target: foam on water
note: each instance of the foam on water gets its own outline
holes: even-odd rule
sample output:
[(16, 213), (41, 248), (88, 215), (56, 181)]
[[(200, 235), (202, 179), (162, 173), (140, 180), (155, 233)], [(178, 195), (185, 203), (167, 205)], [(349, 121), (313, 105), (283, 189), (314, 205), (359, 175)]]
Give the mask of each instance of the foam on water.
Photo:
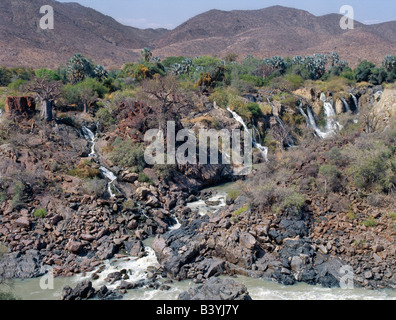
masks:
[(195, 202), (189, 203), (186, 205), (194, 212), (198, 212), (198, 214), (202, 216), (207, 215), (205, 214), (211, 215), (217, 212), (222, 208), (225, 206), (226, 202), (227, 193), (223, 191), (219, 191), (217, 194), (212, 197), (208, 198), (207, 201), (214, 202), (219, 202), (219, 204), (217, 205), (207, 205), (205, 201), (203, 200), (199, 200)]

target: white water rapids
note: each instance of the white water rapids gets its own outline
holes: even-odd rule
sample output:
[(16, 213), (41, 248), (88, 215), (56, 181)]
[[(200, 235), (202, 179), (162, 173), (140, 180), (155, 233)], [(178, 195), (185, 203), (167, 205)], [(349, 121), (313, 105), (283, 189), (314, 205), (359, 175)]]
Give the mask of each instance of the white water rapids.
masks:
[[(15, 280), (13, 292), (23, 300), (59, 300), (64, 286), (68, 285), (73, 288), (84, 279), (91, 279), (95, 290), (105, 285), (110, 289), (115, 289), (119, 282), (112, 285), (105, 281), (108, 274), (126, 269), (129, 277), (127, 281), (132, 283), (146, 279), (151, 270), (159, 266), (155, 252), (151, 248), (152, 238), (144, 241), (147, 255), (139, 259), (130, 257), (116, 258), (106, 261), (94, 271), (83, 275), (77, 275), (70, 278), (54, 278), (54, 289), (44, 290), (40, 288), (40, 278), (24, 280)], [(300, 283), (292, 286), (286, 286), (263, 279), (256, 279), (242, 276), (238, 276), (235, 280), (246, 285), (249, 293), (253, 300), (396, 300), (396, 290), (369, 290), (357, 288), (353, 289), (327, 288)], [(145, 287), (130, 290), (124, 295), (123, 300), (177, 300), (180, 293), (198, 285), (187, 279), (186, 281), (167, 283), (171, 288), (167, 291)], [(210, 214), (225, 205), (226, 191), (232, 189), (232, 183), (214, 188), (219, 192), (208, 200), (213, 201), (220, 200), (219, 206), (207, 206), (203, 200), (188, 204), (193, 210), (197, 210), (202, 214)], [(100, 275), (98, 279), (92, 280), (93, 273)], [(160, 283), (164, 283), (165, 279), (159, 278)], [(174, 228), (179, 228), (179, 223)], [(103, 272), (97, 273), (102, 268)]]

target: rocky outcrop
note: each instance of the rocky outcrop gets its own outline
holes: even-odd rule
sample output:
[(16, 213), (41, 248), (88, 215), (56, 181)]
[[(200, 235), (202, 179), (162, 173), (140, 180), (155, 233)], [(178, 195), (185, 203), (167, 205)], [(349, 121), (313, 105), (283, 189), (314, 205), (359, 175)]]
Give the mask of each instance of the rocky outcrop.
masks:
[(245, 286), (230, 279), (211, 278), (202, 285), (196, 288), (194, 288), (180, 294), (178, 300), (216, 300), (221, 301), (228, 300), (226, 301), (235, 300), (252, 300)]
[(95, 298), (101, 300), (112, 300), (121, 299), (122, 295), (118, 293), (108, 289), (106, 286), (102, 286), (99, 290), (95, 290), (92, 285), (92, 282), (88, 280), (85, 280), (77, 284), (77, 286), (73, 289), (69, 286), (64, 287), (61, 296), (61, 300), (67, 300), (71, 301), (80, 300), (86, 300)]
[(13, 252), (4, 256), (0, 261), (0, 269), (2, 273), (2, 277), (9, 279), (15, 278), (22, 279), (26, 279), (31, 278), (38, 277), (44, 274), (45, 270), (43, 268), (43, 258), (38, 250), (29, 250), (23, 254), (19, 252)]
[(379, 97), (379, 101), (375, 104), (374, 111), (380, 118), (381, 122), (385, 125), (389, 122), (390, 118), (396, 116), (396, 90), (392, 89), (385, 89)]
[(19, 115), (23, 115), (27, 117), (31, 116), (35, 112), (36, 108), (35, 98), (29, 96), (21, 97), (15, 97), (9, 96), (6, 100), (5, 107), (5, 111), (9, 114)]

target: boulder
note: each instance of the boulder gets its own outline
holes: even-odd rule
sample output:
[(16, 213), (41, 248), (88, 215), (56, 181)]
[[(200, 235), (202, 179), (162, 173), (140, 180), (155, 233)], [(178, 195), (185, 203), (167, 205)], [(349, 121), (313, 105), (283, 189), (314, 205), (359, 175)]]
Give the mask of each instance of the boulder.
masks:
[(138, 180), (139, 176), (137, 173), (126, 173), (122, 178), (122, 180), (126, 182), (133, 183)]
[(227, 301), (236, 300), (252, 300), (249, 294), (245, 285), (235, 282), (234, 280), (228, 279), (210, 278), (205, 284), (198, 287), (189, 290), (180, 294), (178, 300), (229, 300)]
[(251, 234), (244, 232), (245, 233), (241, 233), (240, 236), (239, 240), (241, 245), (246, 248), (250, 250), (253, 250), (256, 244), (256, 240)]
[(137, 198), (140, 200), (142, 200), (146, 199), (149, 194), (151, 194), (151, 190), (147, 188), (143, 187), (138, 187), (140, 188), (137, 188), (135, 193)]
[(19, 218), (15, 221), (16, 225), (22, 228), (30, 229), (31, 223), (30, 219), (27, 217), (21, 217)]
[(66, 249), (72, 253), (76, 254), (80, 253), (83, 247), (82, 243), (77, 241), (74, 241), (70, 240), (66, 246)]
[(6, 100), (5, 106), (5, 110), (7, 114), (22, 115), (29, 117), (30, 116), (35, 112), (36, 108), (36, 104), (34, 98), (29, 96), (19, 97), (15, 97), (9, 96)]
[(88, 280), (85, 280), (80, 283), (73, 289), (69, 286), (64, 287), (61, 297), (61, 300), (77, 300), (88, 299), (93, 298), (95, 294), (95, 290), (92, 286), (92, 282)]
[(45, 273), (42, 267), (43, 266), (42, 257), (38, 250), (28, 250), (24, 255), (19, 252), (15, 252), (5, 255), (0, 261), (0, 270), (3, 270), (3, 277), (7, 279), (15, 278), (24, 279), (39, 277)]
[(344, 113), (344, 105), (341, 99), (337, 99), (335, 103), (335, 108), (336, 114), (339, 114), (337, 115)]
[(131, 241), (125, 242), (125, 247), (130, 256), (135, 257), (137, 257), (144, 253), (144, 247), (142, 242), (138, 240), (134, 241)]

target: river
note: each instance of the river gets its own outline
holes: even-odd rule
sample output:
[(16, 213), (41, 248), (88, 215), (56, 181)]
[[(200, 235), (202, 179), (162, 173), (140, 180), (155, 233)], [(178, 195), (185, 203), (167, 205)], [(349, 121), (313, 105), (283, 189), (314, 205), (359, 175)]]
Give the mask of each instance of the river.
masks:
[[(286, 286), (267, 280), (239, 276), (235, 280), (245, 284), (253, 300), (396, 300), (396, 291), (388, 289), (382, 290), (370, 290), (357, 288), (353, 289), (325, 288), (300, 283), (293, 286)], [(144, 240), (147, 255), (141, 259), (127, 257), (109, 260), (104, 263), (103, 271), (99, 275), (99, 279), (91, 280), (95, 289), (99, 289), (102, 285), (106, 285), (113, 290), (119, 283), (111, 286), (104, 280), (109, 273), (126, 269), (130, 278), (128, 282), (134, 282), (145, 278), (151, 269), (159, 266), (156, 256), (151, 246), (153, 238)], [(22, 280), (15, 280), (12, 292), (23, 300), (59, 300), (64, 286), (68, 285), (74, 288), (80, 280), (89, 279), (95, 271), (82, 275), (78, 275), (68, 278), (54, 278), (53, 289), (43, 290), (39, 287), (41, 278)], [(124, 295), (123, 300), (177, 300), (179, 294), (197, 285), (190, 281), (182, 281), (168, 284), (171, 288), (167, 291), (145, 288), (130, 290)], [(193, 210), (197, 210), (201, 214), (214, 212), (224, 206), (227, 192), (232, 188), (232, 184), (227, 184), (214, 188), (218, 193), (208, 200), (215, 202), (219, 200), (219, 205), (209, 206), (202, 200), (187, 205)], [(163, 283), (168, 279), (159, 279)], [(173, 228), (180, 227), (180, 223)]]

